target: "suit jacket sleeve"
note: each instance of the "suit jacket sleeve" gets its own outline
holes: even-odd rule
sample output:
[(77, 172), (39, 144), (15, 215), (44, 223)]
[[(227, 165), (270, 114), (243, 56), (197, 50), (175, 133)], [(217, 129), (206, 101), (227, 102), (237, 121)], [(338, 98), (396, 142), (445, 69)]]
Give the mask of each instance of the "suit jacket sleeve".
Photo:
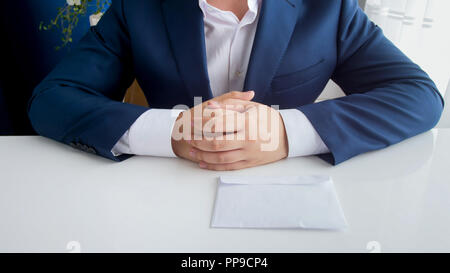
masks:
[(410, 60), (385, 37), (380, 29), (368, 19), (364, 12), (358, 7), (357, 2), (352, 0), (342, 0), (340, 19), (338, 30), (337, 49), (338, 54), (337, 65), (332, 78), (346, 93), (346, 97), (298, 107), (309, 119), (331, 152), (320, 157), (333, 164), (337, 164), (361, 153), (383, 148), (433, 128), (439, 120), (443, 107), (443, 101), (435, 85), (425, 72)]
[(91, 29), (85, 36), (78, 45), (49, 75), (35, 90), (29, 104), (29, 116), (33, 126), (39, 134), (76, 147), (96, 153), (104, 157), (118, 161), (126, 159), (128, 155), (114, 157), (111, 152), (114, 145), (140, 115), (149, 109), (143, 107), (122, 103), (125, 91), (134, 78), (131, 60), (130, 41), (121, 0), (116, 0), (105, 14), (97, 26)]

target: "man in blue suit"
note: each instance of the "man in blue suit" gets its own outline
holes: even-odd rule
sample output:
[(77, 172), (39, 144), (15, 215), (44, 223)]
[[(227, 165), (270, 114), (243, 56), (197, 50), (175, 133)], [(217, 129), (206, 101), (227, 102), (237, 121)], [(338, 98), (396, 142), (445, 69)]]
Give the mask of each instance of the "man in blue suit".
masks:
[[(270, 163), (286, 157), (316, 155), (335, 165), (362, 153), (386, 147), (430, 129), (438, 122), (443, 108), (443, 101), (436, 87), (427, 74), (397, 49), (367, 17), (353, 0), (115, 0), (98, 25), (92, 28), (76, 48), (35, 90), (29, 106), (29, 115), (36, 132), (85, 151), (118, 161), (124, 160), (132, 155), (177, 156), (197, 162), (201, 168), (216, 170), (232, 170)], [(256, 115), (259, 123), (271, 128), (272, 135), (278, 138), (276, 148), (267, 150), (261, 148), (268, 138), (179, 138), (177, 122), (198, 112), (203, 113), (208, 109), (224, 109), (229, 107), (238, 115), (243, 115), (248, 122), (250, 109), (265, 109), (269, 115)], [(208, 131), (194, 119), (190, 124), (183, 123), (182, 130), (228, 136), (251, 133), (248, 125), (230, 129), (218, 126)], [(136, 77), (150, 104), (150, 108), (122, 103), (125, 90)], [(343, 89), (347, 97), (314, 103), (330, 78)], [(177, 105), (193, 107), (189, 110), (169, 110)], [(194, 97), (199, 97), (208, 102), (194, 106)], [(218, 120), (219, 116), (210, 116), (208, 120)], [(280, 111), (267, 106), (277, 105)]]

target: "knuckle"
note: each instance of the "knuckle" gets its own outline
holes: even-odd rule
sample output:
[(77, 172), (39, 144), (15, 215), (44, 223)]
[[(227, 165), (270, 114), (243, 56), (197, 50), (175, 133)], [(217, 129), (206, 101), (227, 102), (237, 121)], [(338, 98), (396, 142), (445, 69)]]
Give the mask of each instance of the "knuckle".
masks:
[(240, 97), (240, 93), (242, 92), (237, 91), (233, 91), (231, 92), (230, 93), (230, 97), (232, 98), (236, 98)]
[(208, 168), (210, 170), (216, 171), (220, 171), (220, 170), (219, 166), (213, 165), (209, 165)]
[(214, 155), (209, 155), (211, 156), (205, 157), (205, 162), (213, 164), (217, 164), (217, 160)]
[(217, 158), (218, 163), (227, 163), (227, 156), (224, 154), (219, 154), (218, 153)]
[(227, 171), (231, 171), (236, 169), (235, 166), (231, 165), (233, 164), (229, 164), (225, 166), (225, 170)]
[(222, 146), (221, 142), (217, 140), (213, 140), (212, 142), (211, 140), (211, 148), (215, 150), (217, 150), (221, 148)]

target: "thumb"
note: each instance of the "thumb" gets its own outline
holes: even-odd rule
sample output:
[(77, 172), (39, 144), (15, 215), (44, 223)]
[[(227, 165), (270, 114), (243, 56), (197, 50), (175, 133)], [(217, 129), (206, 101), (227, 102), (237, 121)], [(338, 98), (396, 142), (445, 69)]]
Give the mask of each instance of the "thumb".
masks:
[(255, 92), (253, 91), (241, 92), (237, 91), (233, 91), (226, 94), (227, 95), (226, 98), (229, 99), (238, 99), (243, 100), (250, 101), (254, 98), (255, 94)]

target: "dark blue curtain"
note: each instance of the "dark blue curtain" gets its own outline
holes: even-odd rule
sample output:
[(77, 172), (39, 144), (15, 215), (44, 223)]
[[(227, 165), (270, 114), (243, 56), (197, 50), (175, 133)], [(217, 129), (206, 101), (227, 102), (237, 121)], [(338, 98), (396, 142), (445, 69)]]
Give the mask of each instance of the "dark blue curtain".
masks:
[[(71, 48), (55, 51), (55, 47), (61, 43), (61, 32), (57, 29), (50, 31), (39, 31), (39, 25), (41, 21), (48, 22), (55, 17), (58, 7), (63, 6), (66, 0), (21, 0), (19, 1), (3, 1), (0, 13), (0, 55), (1, 59), (0, 64), (1, 68), (0, 79), (1, 84), (0, 89), (0, 135), (24, 135), (35, 134), (27, 117), (27, 103), (35, 86), (43, 79)], [(88, 16), (84, 16), (73, 34), (74, 44), (86, 33), (89, 27)]]

